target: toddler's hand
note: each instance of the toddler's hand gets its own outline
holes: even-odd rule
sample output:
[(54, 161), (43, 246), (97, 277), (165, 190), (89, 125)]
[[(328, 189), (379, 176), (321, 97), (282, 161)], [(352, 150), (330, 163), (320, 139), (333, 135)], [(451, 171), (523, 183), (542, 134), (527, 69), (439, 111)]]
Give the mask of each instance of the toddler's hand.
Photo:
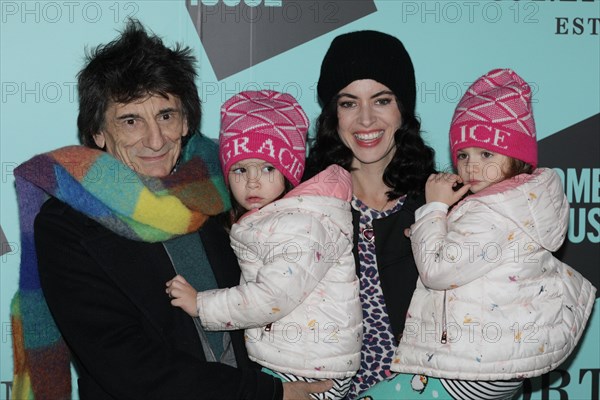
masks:
[(171, 304), (181, 308), (192, 317), (197, 317), (198, 315), (196, 298), (197, 296), (197, 292), (181, 275), (177, 275), (171, 280), (166, 283), (166, 292), (171, 299)]
[(426, 201), (427, 203), (434, 202), (441, 202), (451, 206), (462, 198), (467, 192), (471, 186), (470, 184), (466, 184), (457, 190), (452, 189), (462, 182), (462, 179), (457, 174), (443, 173), (438, 174), (431, 174), (426, 183), (425, 189)]

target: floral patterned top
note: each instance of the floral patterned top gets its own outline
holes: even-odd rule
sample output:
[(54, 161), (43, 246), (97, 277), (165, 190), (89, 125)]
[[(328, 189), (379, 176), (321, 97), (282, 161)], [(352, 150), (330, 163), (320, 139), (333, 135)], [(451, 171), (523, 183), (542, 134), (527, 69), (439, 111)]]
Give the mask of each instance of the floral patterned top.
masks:
[(360, 294), (363, 316), (363, 340), (361, 352), (361, 363), (358, 373), (354, 376), (351, 388), (347, 398), (351, 399), (382, 380), (388, 379), (395, 374), (389, 370), (395, 349), (393, 334), (380, 282), (376, 259), (374, 233), (372, 227), (373, 220), (383, 218), (399, 211), (404, 203), (405, 196), (396, 200), (394, 205), (384, 212), (371, 208), (354, 196), (351, 203), (354, 209), (360, 212), (359, 228), (360, 232), (357, 245), (360, 265), (359, 270)]

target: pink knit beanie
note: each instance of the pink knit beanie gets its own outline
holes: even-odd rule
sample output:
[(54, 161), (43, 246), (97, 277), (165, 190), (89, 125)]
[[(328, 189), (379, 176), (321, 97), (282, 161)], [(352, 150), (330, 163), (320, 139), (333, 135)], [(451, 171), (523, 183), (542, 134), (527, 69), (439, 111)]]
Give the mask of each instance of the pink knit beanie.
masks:
[(221, 127), (219, 139), (219, 146), (221, 165), (227, 183), (230, 166), (239, 161), (251, 158), (257, 158), (272, 163), (294, 186), (298, 185), (304, 172), (306, 152), (306, 137), (309, 125), (309, 121), (305, 113), (294, 97), (290, 95), (268, 90), (261, 91), (247, 91), (239, 93), (225, 102), (221, 108)]
[(495, 69), (481, 77), (471, 85), (458, 104), (451, 123), (450, 132), (450, 145), (453, 162), (456, 167), (458, 150), (470, 147), (478, 147), (526, 162), (535, 168), (537, 164), (537, 150), (536, 133), (531, 104), (531, 90), (528, 84), (518, 75), (510, 69)]

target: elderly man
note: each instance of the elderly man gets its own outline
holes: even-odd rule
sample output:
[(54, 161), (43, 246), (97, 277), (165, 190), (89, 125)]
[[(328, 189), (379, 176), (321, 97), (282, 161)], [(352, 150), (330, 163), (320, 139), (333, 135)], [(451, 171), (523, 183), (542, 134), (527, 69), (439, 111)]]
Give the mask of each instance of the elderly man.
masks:
[(78, 386), (81, 399), (273, 399), (308, 398), (308, 391), (328, 390), (329, 383), (283, 383), (257, 369), (247, 358), (241, 332), (221, 333), (207, 332), (181, 309), (171, 306), (164, 284), (179, 272), (200, 290), (238, 285), (240, 271), (225, 232), (213, 216), (228, 210), (229, 200), (218, 165), (217, 150), (212, 141), (196, 133), (200, 120), (200, 106), (195, 79), (194, 59), (189, 48), (168, 49), (157, 36), (148, 35), (138, 22), (130, 22), (119, 38), (92, 51), (79, 77), (79, 137), (84, 146), (71, 146), (35, 157), (15, 170), (21, 215), (23, 251), (19, 289), (12, 305), (15, 369), (13, 398), (70, 398), (69, 360), (73, 361), (79, 376)]

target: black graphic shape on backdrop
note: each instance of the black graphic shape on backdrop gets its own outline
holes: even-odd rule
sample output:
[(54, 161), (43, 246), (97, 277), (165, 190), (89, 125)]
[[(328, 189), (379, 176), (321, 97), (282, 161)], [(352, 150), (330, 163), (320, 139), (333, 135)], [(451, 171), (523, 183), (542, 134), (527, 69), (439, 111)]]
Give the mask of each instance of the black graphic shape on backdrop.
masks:
[[(568, 168), (577, 170), (578, 177), (583, 169), (600, 169), (600, 113), (550, 136), (539, 142), (539, 165), (543, 167), (559, 168), (566, 172)], [(567, 240), (556, 255), (563, 261), (580, 272), (598, 288), (600, 284), (600, 269), (598, 265), (600, 258), (600, 244), (591, 242), (587, 237), (579, 243), (574, 243)], [(574, 198), (571, 202), (571, 207), (576, 213), (575, 221), (570, 222), (575, 224), (574, 229), (580, 229), (583, 223), (590, 229), (589, 214), (591, 209), (598, 208), (600, 204), (578, 202)], [(585, 219), (579, 218), (579, 211), (582, 208), (586, 209)], [(589, 189), (593, 197), (593, 182), (587, 182), (592, 185)], [(592, 235), (599, 234), (592, 226)], [(599, 219), (597, 215), (592, 214), (592, 218)], [(596, 297), (600, 296), (597, 291)]]
[(12, 249), (10, 246), (10, 242), (9, 244), (7, 239), (6, 241), (6, 236), (4, 236), (4, 231), (0, 225), (0, 256), (1, 256), (12, 251)]
[(372, 13), (377, 10), (373, 0), (281, 0), (281, 6), (267, 6), (265, 0), (252, 7), (248, 6), (244, 0), (240, 0), (239, 4), (233, 7), (227, 6), (221, 1), (211, 6), (204, 5), (201, 0), (186, 0), (186, 7), (206, 52), (218, 80), (223, 79), (311, 40)]
[(12, 251), (11, 247), (8, 241), (7, 240), (5, 235), (1, 227), (0, 228), (0, 256), (3, 255)]

